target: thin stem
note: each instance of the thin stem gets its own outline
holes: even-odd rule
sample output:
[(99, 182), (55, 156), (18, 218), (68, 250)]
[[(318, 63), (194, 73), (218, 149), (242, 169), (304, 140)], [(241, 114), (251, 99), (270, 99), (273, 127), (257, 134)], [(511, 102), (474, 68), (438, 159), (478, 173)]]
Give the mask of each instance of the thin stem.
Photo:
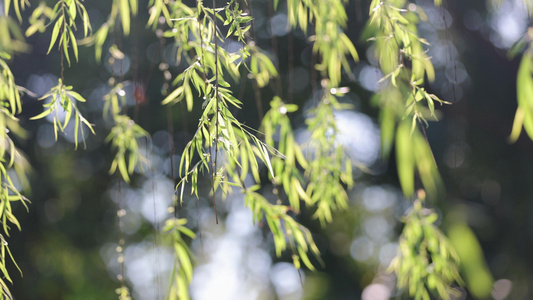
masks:
[[(197, 21), (199, 25), (198, 28), (198, 33), (200, 41), (200, 47), (201, 51), (200, 56), (200, 63), (203, 69), (202, 76), (203, 76), (204, 84), (204, 90), (207, 90), (207, 72), (206, 67), (204, 63), (204, 50), (205, 52), (204, 45), (204, 41), (202, 33), (203, 29), (202, 28), (202, 21), (200, 17), (200, 12), (198, 12)], [(196, 2), (198, 8), (198, 0)], [(215, 27), (215, 35), (216, 33), (216, 25)]]
[(261, 93), (256, 80), (254, 80), (253, 79), (252, 84), (254, 91), (256, 105), (258, 113), (259, 120), (259, 124), (261, 123), (264, 117), (264, 114), (262, 104), (262, 100)]
[[(240, 88), (238, 96), (238, 99), (243, 99), (245, 91), (246, 83), (246, 77), (244, 76), (240, 76)], [(245, 39), (241, 40), (241, 49), (244, 53), (244, 51), (246, 45), (244, 40)], [(242, 5), (243, 8), (246, 13), (247, 8), (246, 1), (242, 1), (244, 2)], [(252, 29), (253, 31), (253, 21), (249, 22), (251, 23)], [(236, 6), (241, 1), (239, 1), (234, 4)], [(251, 12), (249, 12), (250, 17), (251, 16)]]
[[(156, 278), (156, 285), (155, 289), (156, 299), (159, 299), (160, 278), (159, 261), (159, 238), (158, 240), (160, 230), (157, 215), (156, 193), (155, 178), (155, 168), (151, 165), (152, 177), (152, 190), (153, 212), (154, 223), (153, 232), (154, 236), (153, 243), (155, 255), (154, 262), (155, 266)], [(147, 153), (148, 149), (147, 147)], [(148, 152), (147, 156), (148, 157)]]
[[(262, 99), (261, 95), (260, 90), (255, 79), (252, 79), (252, 84), (254, 92), (256, 105), (258, 113), (259, 120), (259, 124), (261, 123), (264, 116), (262, 105)], [(256, 38), (255, 37), (254, 22), (252, 18), (251, 24), (250, 35), (251, 35), (252, 43), (255, 43)], [(252, 1), (244, 1), (244, 5), (248, 4), (248, 8), (249, 10), (250, 16), (253, 16), (253, 12)]]
[(316, 106), (318, 104), (318, 100), (315, 98), (315, 94), (317, 90), (317, 78), (318, 76), (317, 71), (315, 66), (317, 62), (317, 55), (313, 50), (311, 61), (311, 68), (312, 68), (311, 72), (311, 76), (312, 96), (312, 100), (313, 98)]
[(288, 91), (287, 102), (291, 104), (293, 96), (294, 76), (294, 36), (292, 30), (289, 32), (288, 41), (288, 77), (289, 75), (288, 82)]
[(215, 55), (215, 92), (216, 109), (215, 118), (215, 153), (214, 162), (212, 164), (212, 181), (213, 203), (215, 212), (216, 224), (218, 224), (218, 216), (216, 204), (216, 200), (215, 177), (217, 174), (218, 147), (219, 135), (219, 123), (218, 119), (219, 115), (219, 101), (218, 68), (218, 49), (217, 26), (217, 20), (218, 14), (216, 10), (216, 2), (217, 1), (213, 0), (214, 26), (214, 31)]
[[(170, 176), (173, 183), (175, 186), (174, 161), (175, 146), (174, 143), (174, 130), (173, 117), (172, 110), (171, 106), (167, 106), (167, 129), (169, 134), (169, 138), (168, 140), (169, 144), (170, 172)], [(178, 215), (177, 210), (178, 212), (178, 201), (176, 201), (172, 204), (174, 204), (174, 216), (176, 219)]]
[[(64, 83), (64, 51), (62, 47), (60, 47), (60, 53), (61, 57), (60, 61), (61, 71), (61, 79)], [(62, 28), (61, 31), (63, 30)]]
[[(270, 33), (272, 49), (275, 57), (274, 62), (275, 66), (279, 73), (279, 62), (278, 47), (278, 43), (276, 35), (272, 32), (272, 25), (271, 28)], [(282, 87), (280, 75), (278, 75), (275, 80), (276, 84), (275, 85), (275, 89), (274, 93), (278, 96), (282, 97), (281, 90)], [(270, 21), (271, 23), (274, 12), (273, 1), (271, 0), (269, 1), (268, 2), (268, 10)]]
[(125, 215), (125, 211), (122, 207), (122, 191), (121, 182), (122, 182), (121, 178), (117, 174), (118, 180), (118, 191), (117, 214), (117, 218), (118, 218), (117, 222), (119, 233), (119, 241), (116, 250), (118, 254), (118, 260), (120, 267), (120, 273), (117, 277), (123, 290), (126, 287), (125, 282), (124, 273), (125, 275), (125, 263), (124, 248), (125, 244), (124, 233), (124, 225), (122, 219)]
[[(61, 79), (63, 83), (64, 81), (64, 47), (61, 47), (61, 42), (66, 42), (62, 39), (60, 39), (59, 42), (59, 46), (61, 58), (60, 62), (61, 70)], [(62, 37), (64, 32), (64, 28), (66, 25), (66, 21), (64, 16), (65, 14), (65, 4), (63, 0), (61, 0), (61, 9), (63, 16), (63, 23), (60, 28), (60, 32), (59, 36)]]
[[(216, 15), (217, 17), (215, 0), (213, 0), (213, 4), (215, 17), (214, 20), (215, 24), (214, 28), (215, 34), (215, 67), (216, 71), (215, 80), (215, 96), (217, 97), (216, 108), (217, 112), (215, 115), (216, 119), (215, 121), (217, 126), (216, 131), (215, 152), (218, 153), (218, 143), (217, 145), (218, 137), (218, 64), (218, 42), (216, 36)], [(203, 69), (202, 76), (204, 83), (204, 90), (207, 91), (207, 71), (206, 67), (204, 63), (204, 41), (203, 36), (202, 21), (200, 17), (200, 12), (198, 12), (197, 21), (199, 25), (198, 28), (198, 37), (200, 40), (200, 46), (201, 50), (200, 57), (200, 63)], [(216, 157), (214, 164), (211, 159), (211, 167), (212, 177), (211, 175), (212, 185), (213, 201), (215, 213), (216, 221), (218, 225), (218, 215), (216, 206), (215, 183), (216, 161)], [(196, 201), (196, 208), (198, 216), (197, 220), (198, 220), (199, 235), (202, 245), (202, 249), (204, 248), (201, 233), (199, 220), (199, 216), (198, 201)], [(188, 132), (186, 119), (186, 115), (184, 112), (183, 116), (183, 120), (185, 131)], [(209, 153), (212, 154), (212, 143), (209, 143)], [(181, 103), (183, 111), (185, 111), (185, 105), (183, 101)], [(198, 8), (200, 6), (199, 0), (195, 0)], [(177, 201), (176, 206), (175, 213), (177, 210)], [(215, 153), (215, 158), (217, 155)]]

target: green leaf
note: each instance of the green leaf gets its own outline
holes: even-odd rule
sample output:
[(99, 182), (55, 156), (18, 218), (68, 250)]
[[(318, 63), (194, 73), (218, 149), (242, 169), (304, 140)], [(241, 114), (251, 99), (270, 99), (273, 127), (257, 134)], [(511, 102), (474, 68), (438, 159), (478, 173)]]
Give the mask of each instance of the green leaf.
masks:
[(128, 36), (130, 31), (130, 8), (128, 2), (128, 0), (118, 0), (119, 2), (119, 8), (123, 31), (125, 36)]
[(123, 179), (128, 183), (130, 182), (130, 178), (128, 174), (128, 173), (124, 156), (123, 155), (116, 158), (118, 166), (119, 171)]
[(175, 243), (174, 247), (182, 268), (187, 278), (187, 279), (189, 283), (192, 279), (193, 270), (191, 262), (188, 254), (184, 247), (179, 243)]
[(62, 43), (64, 55), (67, 60), (69, 66), (71, 65), (70, 58), (68, 50), (68, 38), (66, 34), (64, 33), (63, 32), (62, 40), (59, 42)]
[(138, 1), (136, 0), (130, 0), (130, 4), (131, 10), (132, 15), (137, 15), (138, 9)]
[(37, 115), (30, 118), (30, 120), (34, 120), (43, 118), (50, 114), (53, 111), (50, 109), (46, 109), (48, 110), (45, 110), (41, 113)]
[(76, 61), (78, 61), (78, 49), (76, 39), (74, 35), (72, 30), (69, 30), (70, 37), (70, 41), (72, 46), (72, 48), (74, 52)]
[[(75, 117), (75, 122), (74, 135), (75, 145), (75, 149), (77, 149), (78, 144), (79, 126), (79, 116), (76, 112)], [(94, 130), (93, 133), (94, 135)], [(92, 128), (91, 129), (92, 131)]]
[[(165, 105), (173, 101), (177, 98), (182, 94), (184, 90), (184, 86), (180, 86), (167, 96), (162, 102), (163, 105)], [(182, 98), (181, 96), (177, 102), (179, 102)]]
[(9, 12), (9, 11), (11, 0), (4, 0), (4, 12), (6, 16)]
[(63, 24), (64, 18), (64, 17), (62, 14), (58, 19), (55, 24), (52, 32), (51, 39), (48, 51), (47, 50), (47, 54), (49, 54), (56, 41), (59, 34), (60, 29)]
[(398, 174), (401, 186), (405, 196), (409, 198), (414, 195), (414, 175), (415, 163), (413, 155), (410, 126), (409, 121), (405, 120), (399, 123), (396, 135), (396, 158), (397, 162)]
[(520, 135), (524, 121), (525, 112), (523, 108), (519, 106), (517, 109), (513, 123), (512, 130), (512, 131), (508, 139), (509, 143), (513, 143), (517, 141)]
[(312, 271), (315, 271), (315, 267), (313, 265), (310, 261), (308, 257), (306, 252), (303, 249), (299, 247), (298, 249), (298, 253), (304, 264), (304, 265)]
[(96, 32), (95, 37), (95, 57), (97, 62), (100, 62), (101, 60), (102, 49), (108, 34), (109, 29), (109, 25), (105, 24), (100, 27), (100, 29)]
[(85, 99), (78, 93), (74, 91), (70, 91), (69, 90), (68, 95), (73, 97), (74, 98), (78, 101), (81, 102), (86, 102), (86, 99)]

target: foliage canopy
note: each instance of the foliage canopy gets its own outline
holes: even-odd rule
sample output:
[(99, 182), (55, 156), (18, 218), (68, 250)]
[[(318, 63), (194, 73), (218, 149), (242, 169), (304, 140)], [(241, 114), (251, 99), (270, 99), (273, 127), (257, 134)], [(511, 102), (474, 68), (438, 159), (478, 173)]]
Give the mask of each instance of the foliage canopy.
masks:
[[(190, 221), (177, 215), (187, 193), (200, 197), (203, 178), (210, 178), (210, 195), (218, 224), (217, 202), (233, 193), (242, 193), (245, 205), (251, 210), (255, 224), (266, 224), (271, 233), (277, 257), (288, 251), (295, 267), (314, 270), (321, 261), (319, 248), (309, 230), (298, 222), (298, 215), (307, 210), (324, 228), (332, 222), (336, 213), (349, 207), (349, 191), (355, 183), (354, 169), (367, 170), (355, 157), (350, 157), (341, 141), (336, 113), (354, 108), (341, 99), (349, 90), (344, 85), (361, 56), (347, 32), (349, 17), (346, 7), (349, 1), (337, 0), (273, 0), (268, 3), (273, 10), (285, 9), (290, 27), (303, 34), (312, 45), (312, 107), (304, 111), (309, 139), (303, 143), (296, 140), (293, 116), (303, 110), (284, 94), (277, 58), (256, 43), (251, 0), (206, 1), (150, 0), (147, 4), (148, 18), (146, 29), (157, 37), (161, 48), (170, 43), (175, 51), (173, 61), (162, 60), (159, 66), (165, 80), (158, 100), (169, 112), (169, 128), (173, 127), (172, 106), (181, 105), (183, 112), (198, 118), (197, 127), (181, 153), (177, 169), (173, 169), (174, 142), (171, 136), (170, 177), (175, 183), (173, 215), (167, 220), (161, 232), (174, 254), (167, 299), (189, 299), (188, 286), (193, 279), (194, 259), (189, 242), (198, 235), (188, 227)], [(460, 255), (436, 224), (438, 214), (428, 207), (427, 200), (437, 200), (442, 196), (444, 187), (425, 133), (429, 120), (437, 120), (437, 107), (450, 103), (429, 92), (426, 83), (435, 80), (435, 71), (427, 50), (431, 45), (418, 34), (418, 26), (428, 18), (421, 6), (405, 0), (371, 0), (368, 12), (368, 19), (362, 35), (369, 48), (366, 56), (377, 61), (382, 74), (378, 89), (371, 100), (379, 115), (383, 159), (395, 152), (399, 183), (405, 197), (414, 201), (402, 220), (405, 224), (399, 243), (399, 250), (388, 270), (396, 274), (398, 289), (414, 299), (451, 298), (464, 283), (459, 274)], [(86, 3), (78, 0), (60, 0), (28, 4), (27, 0), (5, 0), (0, 22), (0, 176), (1, 180), (0, 213), (3, 228), (0, 256), (2, 299), (11, 298), (8, 282), (13, 282), (5, 266), (8, 260), (15, 261), (6, 241), (12, 224), (20, 230), (21, 225), (12, 212), (12, 203), (28, 204), (23, 191), (29, 189), (30, 164), (12, 138), (24, 139), (27, 132), (20, 126), (18, 117), (25, 114), (20, 95), (33, 93), (16, 84), (10, 65), (14, 54), (29, 51), (25, 37), (50, 33), (47, 54), (57, 50), (60, 54), (60, 75), (56, 86), (38, 99), (44, 101), (42, 111), (29, 120), (48, 119), (52, 121), (56, 141), (61, 134), (73, 134), (75, 149), (81, 141), (84, 145), (89, 135), (103, 132), (85, 114), (86, 99), (67, 84), (66, 68), (75, 68), (80, 58), (80, 47), (93, 47), (96, 62), (101, 63), (104, 56), (111, 68), (122, 69), (125, 47), (122, 40), (132, 34), (133, 23), (140, 9), (138, 0), (113, 0), (104, 22), (98, 26), (91, 23)], [(129, 185), (135, 182), (135, 170), (147, 171), (154, 167), (140, 145), (151, 135), (137, 119), (138, 108), (145, 100), (142, 83), (128, 81), (122, 71), (109, 77), (109, 86), (101, 112), (102, 118), (111, 125), (106, 140), (114, 154), (108, 170)], [(533, 139), (533, 117), (530, 102), (533, 97), (532, 67), (533, 63), (532, 29), (516, 45), (525, 49), (518, 75), (518, 109), (510, 140), (518, 139), (522, 126)], [(241, 122), (237, 113), (253, 101), (241, 98), (235, 88), (243, 77), (252, 81), (260, 126), (253, 128)], [(132, 299), (121, 266), (119, 299)], [(269, 108), (264, 115), (260, 90), (272, 89)], [(128, 111), (127, 86), (133, 86), (136, 112)], [(124, 263), (122, 236), (117, 249), (120, 264)], [(24, 36), (22, 28), (27, 10), (31, 10)], [(226, 45), (230, 42), (239, 43), (239, 49), (231, 52)], [(262, 192), (269, 188), (276, 197), (274, 202)], [(119, 203), (119, 231), (125, 216)], [(179, 64), (187, 65), (181, 72), (174, 72)]]

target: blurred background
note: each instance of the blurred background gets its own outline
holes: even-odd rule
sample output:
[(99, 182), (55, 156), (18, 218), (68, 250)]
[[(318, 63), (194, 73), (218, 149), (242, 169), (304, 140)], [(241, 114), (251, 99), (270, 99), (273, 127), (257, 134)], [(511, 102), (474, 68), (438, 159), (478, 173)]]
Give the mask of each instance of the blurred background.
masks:
[[(124, 220), (126, 280), (134, 299), (164, 299), (173, 255), (159, 231), (168, 217), (175, 185), (170, 176), (170, 154), (178, 163), (181, 151), (195, 129), (199, 114), (199, 104), (192, 113), (179, 104), (172, 107), (175, 153), (170, 150), (166, 108), (161, 105), (162, 93), (166, 88), (164, 74), (157, 69), (161, 62), (167, 62), (174, 77), (187, 66), (176, 62), (176, 51), (170, 41), (162, 47), (153, 31), (146, 28), (148, 1), (140, 1), (140, 10), (132, 25), (131, 37), (121, 39), (124, 56), (121, 71), (109, 64), (105, 44), (102, 64), (96, 64), (93, 48), (80, 48), (80, 61), (65, 70), (66, 85), (71, 85), (88, 100), (81, 108), (98, 133), (89, 136), (86, 147), (75, 151), (71, 135), (60, 135), (55, 143), (52, 123), (47, 119), (32, 121), (27, 120), (42, 111), (42, 102), (25, 95), (21, 122), (30, 134), (29, 139), (17, 141), (32, 163), (29, 213), (22, 207), (15, 207), (23, 231), (13, 233), (8, 243), (24, 275), (19, 277), (15, 268), (10, 269), (14, 282), (12, 292), (16, 299), (116, 299), (119, 269), (116, 250), (119, 234), (117, 223), (118, 202), (126, 213)], [(432, 43), (429, 51), (437, 72), (435, 82), (428, 84), (427, 90), (454, 104), (440, 108), (439, 122), (430, 122), (427, 134), (448, 192), (439, 203), (430, 203), (441, 216), (437, 224), (445, 231), (459, 224), (467, 224), (477, 239), (467, 238), (475, 263), (466, 263), (462, 274), (483, 273), (488, 279), (479, 283), (479, 288), (491, 290), (493, 299), (533, 299), (533, 259), (533, 142), (523, 135), (514, 145), (507, 142), (516, 108), (516, 75), (520, 57), (511, 59), (506, 55), (509, 49), (526, 31), (531, 22), (522, 0), (486, 1), (448, 1), (437, 9), (430, 0), (414, 1), (425, 10), (429, 21), (420, 24), (420, 35)], [(360, 38), (368, 15), (369, 0), (355, 0), (348, 3), (349, 25), (347, 31), (362, 58), (342, 84), (351, 90), (340, 101), (354, 104), (354, 109), (336, 113), (345, 150), (370, 171), (355, 170), (356, 185), (350, 192), (350, 209), (334, 216), (334, 222), (322, 229), (306, 210), (297, 219), (312, 231), (325, 263), (317, 272), (298, 271), (292, 266), (290, 253), (277, 259), (268, 230), (253, 224), (251, 213), (244, 207), (242, 196), (236, 192), (218, 206), (222, 221), (217, 225), (209, 196), (210, 180), (199, 182), (205, 187), (199, 198), (186, 197), (178, 212), (200, 236), (190, 244), (197, 260), (191, 291), (192, 299), (283, 299), (388, 299), (395, 296), (394, 277), (386, 272), (387, 266), (396, 253), (398, 237), (402, 228), (400, 219), (410, 204), (402, 195), (398, 185), (394, 160), (380, 160), (380, 132), (377, 123), (377, 110), (369, 101), (382, 75), (375, 60), (369, 55), (371, 43)], [(297, 139), (306, 140), (305, 110), (312, 105), (311, 43), (301, 31), (288, 28), (285, 1), (281, 1), (276, 13), (270, 9), (269, 0), (252, 0), (256, 41), (279, 65), (284, 98), (302, 107), (291, 116)], [(119, 182), (118, 177), (107, 174), (114, 154), (104, 140), (111, 127), (110, 121), (102, 117), (103, 97), (109, 90), (109, 77), (122, 75), (128, 82), (125, 88), (130, 113), (151, 134), (151, 138), (141, 140), (142, 150), (149, 158), (151, 167), (142, 174), (137, 172), (130, 186)], [(16, 56), (11, 66), (18, 84), (40, 96), (56, 85), (60, 70), (59, 53), (46, 54), (50, 38), (50, 30), (27, 39), (32, 48), (31, 53)], [(243, 110), (237, 114), (239, 120), (257, 129), (258, 115), (251, 80), (244, 78), (231, 87), (244, 103)], [(105, 21), (111, 4), (106, 0), (85, 1), (94, 29)], [(146, 90), (146, 101), (137, 104), (134, 98), (134, 81)], [(263, 110), (267, 110), (273, 91), (268, 87), (262, 90)], [(229, 41), (222, 46), (235, 52), (241, 44)], [(460, 288), (464, 293), (458, 299), (473, 299), (468, 290)], [(264, 188), (265, 197), (275, 199), (270, 188)], [(24, 16), (23, 27), (28, 25), (29, 9)], [(291, 75), (295, 80), (290, 91), (288, 82)], [(287, 68), (291, 59), (295, 67)]]

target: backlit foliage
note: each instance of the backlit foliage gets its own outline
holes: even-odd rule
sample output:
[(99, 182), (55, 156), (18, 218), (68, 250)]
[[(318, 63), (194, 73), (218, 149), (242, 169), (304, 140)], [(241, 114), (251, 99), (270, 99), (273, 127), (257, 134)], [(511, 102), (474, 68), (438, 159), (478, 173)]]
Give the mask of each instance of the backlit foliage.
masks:
[[(18, 268), (8, 245), (8, 240), (12, 226), (21, 231), (21, 224), (13, 213), (13, 209), (14, 205), (19, 203), (27, 208), (28, 199), (22, 193), (21, 189), (29, 189), (29, 184), (27, 175), (30, 171), (30, 167), (29, 163), (22, 152), (18, 149), (13, 138), (21, 139), (26, 137), (26, 132), (20, 125), (16, 115), (20, 113), (22, 108), (21, 97), (22, 88), (16, 85), (15, 80), (7, 62), (12, 57), (7, 53), (18, 51), (12, 48), (10, 49), (0, 49), (0, 221), (1, 225), (0, 242), (0, 284), (1, 288), (0, 299), (11, 299), (12, 297), (7, 283), (14, 283), (7, 269), (7, 262), (10, 261)], [(12, 44), (15, 48), (18, 45)]]
[[(336, 113), (353, 108), (341, 102), (341, 97), (350, 90), (343, 85), (360, 56), (346, 32), (348, 24), (347, 0), (287, 0), (287, 14), (290, 25), (303, 31), (312, 46), (313, 106), (305, 112), (308, 140), (300, 144), (296, 142), (290, 116), (298, 112), (298, 106), (282, 98), (279, 90), (275, 91), (269, 109), (263, 117), (258, 131), (240, 122), (236, 114), (250, 99), (237, 99), (231, 89), (243, 75), (251, 80), (256, 94), (280, 78), (277, 64), (254, 41), (253, 21), (247, 1), (196, 1), (196, 5), (190, 6), (181, 1), (151, 0), (148, 4), (149, 17), (146, 26), (155, 33), (161, 44), (172, 43), (176, 50), (175, 64), (186, 63), (187, 67), (181, 73), (165, 75), (172, 87), (157, 100), (169, 106), (183, 102), (188, 113), (198, 119), (197, 128), (181, 154), (176, 187), (176, 206), (183, 204), (185, 191), (199, 198), (201, 177), (211, 178), (211, 197), (218, 224), (217, 201), (234, 192), (243, 194), (245, 204), (252, 212), (256, 224), (267, 225), (272, 235), (277, 257), (288, 251), (296, 268), (316, 269), (311, 257), (320, 261), (320, 252), (309, 230), (297, 222), (297, 215), (306, 208), (324, 226), (333, 221), (335, 212), (349, 208), (349, 190), (354, 186), (353, 167), (360, 164), (348, 155), (341, 143)], [(413, 198), (418, 179), (430, 199), (436, 199), (442, 190), (442, 183), (425, 134), (428, 119), (436, 119), (436, 104), (447, 103), (424, 89), (425, 80), (433, 81), (435, 76), (432, 63), (427, 54), (428, 42), (418, 36), (417, 25), (427, 17), (419, 6), (403, 0), (372, 0), (365, 34), (383, 74), (380, 89), (373, 100), (380, 113), (383, 153), (386, 158), (395, 144), (400, 185), (407, 198)], [(133, 20), (139, 9), (137, 0), (113, 0), (105, 23), (93, 29), (83, 0), (56, 0), (51, 8), (42, 2), (33, 9), (25, 34), (29, 36), (51, 31), (48, 53), (57, 49), (61, 56), (61, 73), (57, 85), (39, 99), (45, 100), (43, 112), (31, 118), (33, 120), (51, 116), (56, 138), (73, 121), (75, 144), (86, 139), (83, 126), (95, 134), (94, 125), (82, 115), (84, 98), (70, 86), (65, 85), (64, 60), (74, 68), (79, 56), (79, 45), (94, 46), (95, 61), (101, 62), (103, 53), (108, 53), (110, 67), (125, 58), (120, 38), (130, 35)], [(415, 200), (413, 208), (407, 213), (398, 256), (389, 267), (398, 276), (398, 287), (417, 299), (429, 299), (431, 293), (447, 300), (452, 292), (450, 285), (461, 281), (457, 271), (458, 258), (442, 233), (435, 226), (436, 214), (423, 206), (423, 200)], [(25, 137), (15, 115), (21, 112), (20, 92), (24, 90), (16, 85), (8, 64), (11, 54), (27, 50), (19, 25), (6, 15), (0, 17), (0, 138), (3, 142), (0, 151), (0, 175), (2, 179), (0, 214), (5, 235), (9, 236), (9, 224), (20, 225), (11, 212), (11, 201), (27, 201), (15, 186), (8, 170), (13, 168), (20, 182), (27, 183), (28, 164), (10, 136)], [(149, 138), (149, 133), (128, 114), (125, 88), (132, 83), (124, 79), (125, 73), (110, 77), (102, 114), (112, 124), (106, 139), (114, 153), (109, 172), (118, 173), (123, 181), (130, 183), (136, 169), (151, 164), (141, 150), (140, 141)], [(190, 299), (188, 288), (193, 276), (194, 260), (188, 244), (197, 236), (187, 225), (188, 220), (174, 216), (166, 221), (164, 228), (166, 245), (173, 249), (174, 259), (167, 299)], [(519, 100), (527, 97), (531, 79), (531, 57), (529, 49), (519, 75)], [(29, 4), (24, 0), (4, 1), (6, 14), (11, 8), (21, 22), (21, 11)], [(5, 280), (12, 282), (5, 268), (7, 244), (2, 236), (0, 268)], [(273, 186), (276, 203), (271, 202), (259, 191), (266, 186)], [(121, 286), (116, 291), (120, 299), (130, 299), (129, 289), (121, 279)], [(221, 45), (230, 41), (240, 42), (241, 48), (231, 53)], [(532, 135), (526, 108), (519, 108), (527, 132)], [(1, 279), (2, 295), (10, 298), (8, 286)], [(78, 26), (83, 28), (83, 38), (79, 42), (75, 34)], [(273, 0), (272, 6), (279, 10), (279, 0)], [(255, 99), (260, 110), (261, 100)]]
[(525, 49), (524, 53), (522, 57), (517, 77), (517, 94), (518, 106), (512, 131), (510, 138), (512, 142), (516, 141), (520, 135), (522, 128), (523, 127), (530, 138), (533, 139), (533, 78), (532, 74), (533, 70), (533, 29), (531, 26), (525, 35), (515, 43), (514, 47), (510, 50), (510, 55), (514, 56), (519, 52)]
[[(32, 120), (44, 118), (49, 115), (53, 115), (53, 122), (56, 141), (57, 139), (57, 132), (60, 131), (64, 133), (67, 126), (74, 115), (74, 137), (76, 148), (78, 144), (78, 137), (80, 130), (79, 126), (80, 122), (89, 128), (92, 133), (94, 134), (93, 126), (82, 116), (77, 107), (77, 103), (86, 101), (80, 94), (72, 90), (72, 86), (66, 86), (63, 84), (61, 79), (56, 87), (52, 88), (50, 92), (42, 96), (39, 100), (48, 100), (51, 101), (43, 105), (45, 111), (31, 118)], [(81, 130), (82, 140), (85, 141), (85, 136), (83, 130)]]
[[(383, 153), (387, 156), (396, 139), (397, 155), (402, 159), (397, 159), (399, 178), (404, 194), (408, 197), (412, 197), (415, 189), (415, 174), (417, 170), (431, 199), (437, 195), (437, 189), (442, 187), (440, 178), (430, 150), (425, 139), (418, 137), (427, 125), (427, 119), (432, 118), (436, 120), (435, 109), (435, 103), (441, 104), (446, 103), (436, 96), (425, 91), (423, 84), (426, 77), (430, 81), (434, 80), (434, 69), (426, 50), (428, 43), (417, 35), (416, 24), (427, 17), (422, 8), (406, 1), (398, 0), (394, 1), (372, 1), (370, 8), (370, 18), (367, 29), (368, 40), (374, 42), (374, 55), (378, 60), (383, 74), (381, 90), (376, 94), (374, 101), (380, 107)], [(416, 147), (419, 151), (411, 151), (412, 147)]]
[(405, 226), (399, 241), (399, 253), (390, 264), (389, 269), (397, 274), (398, 278), (397, 284), (399, 288), (405, 290), (413, 299), (430, 300), (438, 296), (441, 299), (453, 299), (452, 296), (460, 296), (459, 292), (450, 286), (455, 282), (462, 282), (458, 269), (459, 257), (444, 234), (434, 225), (438, 218), (437, 212), (423, 207), (424, 193), (420, 192), (422, 199), (416, 199), (412, 207), (406, 214), (403, 219)]
[[(395, 141), (397, 167), (400, 184), (406, 197), (414, 197), (417, 175), (429, 198), (436, 199), (444, 187), (425, 134), (428, 118), (436, 120), (435, 105), (448, 103), (427, 92), (423, 86), (425, 80), (433, 81), (435, 76), (433, 66), (425, 48), (429, 46), (428, 42), (418, 36), (416, 25), (427, 18), (421, 7), (403, 0), (390, 0), (388, 1), (372, 1), (367, 30), (368, 40), (374, 42), (374, 54), (384, 75), (381, 80), (381, 87), (373, 101), (380, 109), (380, 118), (382, 134), (382, 147), (384, 155), (388, 155)], [(436, 215), (423, 208), (421, 200), (416, 200), (412, 209), (405, 219), (406, 224), (400, 238), (400, 252), (389, 268), (397, 274), (397, 286), (416, 299), (431, 299), (430, 294), (438, 295), (441, 299), (450, 299), (451, 291), (448, 285), (461, 281), (456, 268), (459, 262), (457, 255), (450, 257), (454, 251), (441, 232), (432, 225)]]

